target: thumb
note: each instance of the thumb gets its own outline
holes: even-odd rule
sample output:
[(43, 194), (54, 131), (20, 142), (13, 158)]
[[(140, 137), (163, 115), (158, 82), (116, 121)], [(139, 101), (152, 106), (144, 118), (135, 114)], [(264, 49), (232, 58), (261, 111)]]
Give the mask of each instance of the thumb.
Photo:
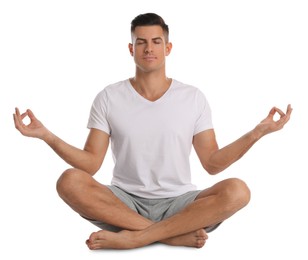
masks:
[(273, 118), (276, 112), (276, 108), (274, 106), (270, 111), (268, 115), (268, 117)]

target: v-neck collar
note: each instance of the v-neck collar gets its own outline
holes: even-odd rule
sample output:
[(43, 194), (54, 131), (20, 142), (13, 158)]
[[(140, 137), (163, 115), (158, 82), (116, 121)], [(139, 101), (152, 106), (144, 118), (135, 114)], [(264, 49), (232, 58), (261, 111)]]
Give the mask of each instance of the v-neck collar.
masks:
[(127, 82), (130, 89), (134, 95), (145, 102), (153, 104), (162, 102), (165, 98), (169, 95), (170, 91), (173, 87), (174, 80), (172, 79), (171, 78), (171, 83), (169, 87), (165, 93), (159, 98), (154, 101), (152, 101), (146, 98), (136, 91), (136, 90), (133, 86), (130, 81), (130, 79), (127, 79)]

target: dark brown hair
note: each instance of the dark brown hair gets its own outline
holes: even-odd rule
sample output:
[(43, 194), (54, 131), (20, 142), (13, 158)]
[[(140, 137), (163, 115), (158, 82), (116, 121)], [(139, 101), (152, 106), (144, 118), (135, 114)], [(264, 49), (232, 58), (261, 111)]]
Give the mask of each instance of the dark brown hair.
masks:
[(145, 26), (158, 25), (162, 28), (165, 35), (166, 40), (168, 41), (169, 35), (169, 28), (167, 24), (165, 22), (162, 17), (154, 13), (144, 13), (146, 14), (141, 14), (134, 18), (131, 23), (131, 33), (133, 33), (134, 32), (136, 27), (139, 26)]

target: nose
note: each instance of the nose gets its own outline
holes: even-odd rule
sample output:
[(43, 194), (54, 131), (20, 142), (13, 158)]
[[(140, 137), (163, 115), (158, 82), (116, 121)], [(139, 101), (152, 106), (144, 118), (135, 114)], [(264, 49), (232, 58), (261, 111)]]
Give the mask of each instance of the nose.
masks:
[(147, 44), (145, 50), (144, 51), (146, 54), (151, 53), (152, 53), (152, 45), (151, 44)]

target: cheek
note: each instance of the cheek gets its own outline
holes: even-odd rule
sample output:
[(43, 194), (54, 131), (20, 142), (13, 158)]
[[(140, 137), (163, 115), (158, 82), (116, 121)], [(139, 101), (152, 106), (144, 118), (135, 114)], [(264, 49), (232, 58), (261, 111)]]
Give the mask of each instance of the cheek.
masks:
[(135, 56), (139, 56), (143, 54), (144, 53), (144, 49), (140, 46), (139, 46), (135, 48), (134, 51)]

